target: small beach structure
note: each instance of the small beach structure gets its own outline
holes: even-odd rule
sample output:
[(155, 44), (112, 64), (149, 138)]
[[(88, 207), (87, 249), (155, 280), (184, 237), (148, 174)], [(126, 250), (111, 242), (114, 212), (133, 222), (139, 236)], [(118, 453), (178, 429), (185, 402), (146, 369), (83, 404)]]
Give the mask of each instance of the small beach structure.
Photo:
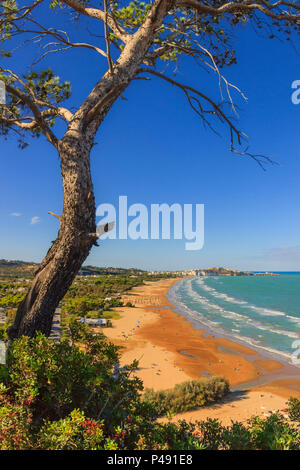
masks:
[(107, 325), (107, 320), (102, 318), (93, 319), (91, 318), (86, 318), (86, 319), (82, 317), (80, 320), (81, 323), (84, 323), (90, 326), (95, 327), (103, 327)]

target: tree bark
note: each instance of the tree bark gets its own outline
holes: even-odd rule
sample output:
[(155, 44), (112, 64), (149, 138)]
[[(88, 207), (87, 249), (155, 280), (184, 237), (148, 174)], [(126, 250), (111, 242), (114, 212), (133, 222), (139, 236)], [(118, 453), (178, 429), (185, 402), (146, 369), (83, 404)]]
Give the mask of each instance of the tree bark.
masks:
[(8, 336), (10, 341), (23, 335), (33, 337), (38, 330), (49, 336), (54, 313), (59, 301), (63, 298), (96, 240), (91, 234), (96, 233), (94, 192), (90, 171), (90, 153), (93, 141), (92, 136), (85, 139), (82, 135), (75, 138), (72, 132), (67, 132), (65, 136), (59, 143), (59, 152), (61, 160), (61, 170), (63, 183), (64, 201), (63, 213), (60, 219), (60, 228), (57, 238), (48, 252), (37, 272), (29, 292), (18, 308), (14, 323), (8, 330)]

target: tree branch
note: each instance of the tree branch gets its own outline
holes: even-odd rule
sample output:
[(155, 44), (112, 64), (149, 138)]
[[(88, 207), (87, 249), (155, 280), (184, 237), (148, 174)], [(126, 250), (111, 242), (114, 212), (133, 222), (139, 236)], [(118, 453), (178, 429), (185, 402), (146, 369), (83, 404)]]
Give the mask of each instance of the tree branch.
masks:
[(60, 216), (55, 213), (51, 211), (48, 211), (48, 215), (49, 214), (53, 216), (59, 220), (61, 220), (61, 216)]
[[(226, 122), (230, 130), (230, 136), (231, 142), (230, 147), (230, 151), (241, 156), (247, 156), (251, 158), (265, 171), (264, 163), (277, 164), (270, 157), (259, 154), (255, 154), (248, 152), (248, 147), (243, 151), (236, 150), (234, 146), (234, 136), (235, 136), (239, 145), (241, 145), (242, 138), (247, 136), (242, 131), (238, 130), (231, 120), (222, 110), (220, 106), (207, 96), (195, 89), (186, 85), (180, 83), (152, 69), (139, 68), (139, 73), (149, 73), (163, 79), (182, 90), (185, 94), (191, 107), (201, 118), (206, 125), (215, 132), (210, 123), (205, 116), (205, 114), (214, 114), (222, 122)], [(199, 99), (189, 93), (190, 92), (201, 98), (210, 104), (213, 110), (205, 110), (202, 105)], [(192, 101), (195, 101), (198, 107), (197, 109)]]
[[(140, 66), (143, 61), (146, 54), (153, 41), (156, 31), (161, 25), (166, 15), (174, 4), (174, 0), (155, 0), (150, 11), (147, 15), (143, 23), (126, 44), (115, 65), (113, 76), (109, 71), (104, 74), (85, 101), (74, 116), (73, 121), (77, 131), (80, 126), (85, 129), (93, 120), (98, 127), (101, 120), (101, 112), (104, 108), (108, 109), (120, 95), (122, 92), (135, 77)], [(100, 121), (96, 124), (97, 119)]]
[[(105, 14), (104, 10), (86, 7), (76, 0), (62, 0), (63, 4), (64, 3), (79, 13), (89, 17), (98, 19), (105, 22)], [(117, 27), (115, 20), (112, 16), (108, 14), (107, 17), (107, 23), (109, 27), (117, 37), (126, 43), (131, 38), (131, 34), (128, 33), (122, 28), (118, 25)]]
[[(19, 98), (32, 112), (35, 119), (35, 123), (31, 125), (32, 129), (35, 125), (41, 126), (40, 127), (47, 138), (49, 142), (57, 148), (58, 143), (58, 139), (50, 128), (45, 120), (43, 115), (34, 101), (34, 99), (29, 98), (29, 97), (10, 85), (6, 83), (6, 88), (8, 92)], [(0, 118), (0, 121), (5, 122), (5, 118)], [(23, 126), (18, 126), (24, 129), (24, 124)], [(17, 123), (14, 124), (18, 125)]]
[[(71, 120), (73, 115), (71, 111), (64, 107), (60, 106), (56, 106), (44, 101), (37, 98), (32, 89), (15, 73), (8, 69), (4, 69), (0, 68), (1, 72), (7, 73), (10, 75), (24, 87), (32, 97), (32, 102), (37, 105), (37, 109), (42, 117), (51, 117), (60, 116), (67, 121)], [(38, 106), (47, 108), (49, 108), (41, 112), (38, 110)], [(17, 96), (14, 92), (16, 90), (12, 88), (11, 93)], [(9, 86), (7, 83), (6, 87), (9, 92)]]
[[(22, 15), (16, 17), (13, 21), (18, 21), (23, 19), (29, 15), (32, 11), (34, 9), (40, 4), (44, 1), (42, 0), (37, 0), (31, 5), (22, 7), (17, 9), (18, 14), (19, 13), (23, 11), (25, 12), (21, 14)], [(5, 5), (5, 9), (2, 13), (1, 11), (0, 17), (4, 16), (4, 20), (0, 20), (0, 26), (5, 20), (5, 18), (13, 13), (15, 13), (15, 10), (11, 9), (8, 5)], [(3, 3), (3, 0), (1, 0), (0, 3)]]
[(107, 0), (104, 0), (105, 14), (104, 28), (105, 32), (105, 38), (107, 50), (106, 57), (107, 55), (109, 67), (111, 74), (113, 74), (113, 64), (110, 51), (110, 44), (108, 26), (108, 11)]
[[(139, 73), (149, 73), (154, 75), (164, 80), (181, 89), (185, 94), (187, 98), (189, 103), (194, 111), (200, 116), (204, 123), (208, 125), (212, 130), (214, 130), (209, 122), (205, 116), (207, 114), (212, 114), (216, 115), (221, 122), (226, 122), (229, 127), (230, 131), (231, 139), (231, 151), (234, 147), (234, 136), (235, 136), (239, 145), (241, 145), (242, 137), (246, 135), (241, 131), (237, 129), (233, 123), (226, 115), (222, 110), (220, 106), (207, 96), (194, 88), (180, 83), (152, 69), (139, 68)], [(190, 92), (199, 97), (211, 105), (212, 109), (210, 110), (205, 110), (202, 105), (200, 101), (194, 96), (190, 95), (189, 91)], [(195, 101), (198, 107), (197, 109), (192, 101)]]
[[(195, 9), (199, 12), (209, 14), (215, 16), (219, 16), (228, 13), (234, 14), (235, 13), (241, 13), (246, 12), (259, 11), (275, 20), (285, 20), (291, 22), (296, 22), (300, 20), (300, 5), (290, 2), (282, 0), (278, 0), (272, 4), (265, 0), (257, 0), (255, 3), (250, 0), (245, 0), (238, 2), (233, 1), (225, 3), (219, 7), (214, 7), (200, 2), (196, 0), (176, 0), (176, 7), (190, 7)], [(288, 7), (297, 12), (297, 14), (283, 11), (279, 8)], [(273, 12), (277, 9), (281, 11), (277, 13)]]

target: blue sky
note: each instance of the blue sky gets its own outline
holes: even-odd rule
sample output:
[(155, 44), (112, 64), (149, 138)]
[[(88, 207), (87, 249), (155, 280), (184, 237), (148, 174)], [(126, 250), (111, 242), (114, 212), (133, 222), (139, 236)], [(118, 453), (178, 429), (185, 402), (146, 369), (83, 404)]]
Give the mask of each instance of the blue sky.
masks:
[[(185, 251), (184, 241), (164, 240), (106, 240), (92, 251), (86, 263), (102, 266), (131, 266), (153, 269), (184, 269), (219, 265), (236, 268), (256, 270), (300, 270), (300, 240), (299, 129), (300, 107), (291, 103), (292, 82), (300, 78), (300, 42), (294, 44), (298, 50), (286, 41), (268, 40), (258, 36), (249, 28), (238, 28), (235, 33), (238, 64), (223, 70), (224, 76), (243, 90), (248, 99), (247, 104), (234, 95), (241, 107), (239, 125), (250, 137), (251, 151), (274, 156), (279, 165), (269, 166), (265, 173), (250, 158), (234, 156), (229, 150), (229, 136), (226, 128), (218, 126), (221, 137), (203, 128), (200, 120), (191, 109), (180, 91), (156, 78), (150, 82), (134, 81), (124, 94), (128, 101), (119, 100), (112, 109), (100, 129), (91, 159), (97, 205), (106, 202), (116, 205), (119, 195), (128, 195), (128, 204), (139, 203), (201, 203), (205, 204), (205, 245), (201, 251)], [(63, 206), (58, 154), (44, 139), (32, 140), (26, 150), (19, 150), (12, 136), (7, 142), (1, 142), (0, 207), (1, 224), (0, 241), (0, 258), (40, 261), (57, 235), (58, 221), (46, 213), (50, 210), (59, 214)], [(55, 72), (72, 82), (73, 93), (69, 104), (75, 106), (85, 97), (104, 69), (105, 63), (92, 52), (77, 50), (56, 57)], [(194, 87), (214, 98), (219, 99), (217, 77), (203, 71), (184, 58), (179, 64), (176, 79)], [(24, 72), (29, 57), (24, 53), (11, 61), (18, 71)], [(54, 65), (54, 58), (49, 58), (42, 66)]]

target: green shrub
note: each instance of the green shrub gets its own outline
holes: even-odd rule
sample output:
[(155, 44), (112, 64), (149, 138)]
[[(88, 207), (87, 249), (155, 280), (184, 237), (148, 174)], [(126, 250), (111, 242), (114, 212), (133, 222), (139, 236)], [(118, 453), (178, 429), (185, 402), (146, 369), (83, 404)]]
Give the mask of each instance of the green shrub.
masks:
[(288, 407), (287, 411), (291, 420), (294, 421), (300, 421), (300, 400), (296, 398), (292, 397), (288, 400)]
[[(7, 365), (0, 365), (0, 450), (38, 449), (47, 450), (84, 450), (91, 449), (118, 450), (169, 449), (182, 450), (223, 449), (257, 449), (300, 450), (300, 431), (279, 413), (266, 419), (252, 418), (247, 425), (237, 422), (227, 427), (212, 419), (200, 422), (159, 423), (156, 419), (159, 410), (166, 409), (176, 412), (221, 398), (228, 390), (228, 382), (218, 377), (200, 381), (186, 382), (167, 392), (148, 391), (143, 397), (141, 380), (131, 376), (131, 372), (137, 365), (136, 361), (125, 369), (116, 374), (114, 366), (119, 359), (118, 349), (101, 334), (93, 335), (84, 324), (70, 323), (70, 340), (56, 343), (39, 334), (33, 339), (23, 337), (14, 341), (9, 352)], [(300, 401), (290, 400), (289, 407), (294, 418), (300, 417), (296, 413)], [(166, 403), (166, 398), (172, 398), (170, 407)]]
[(90, 318), (95, 319), (99, 318), (100, 314), (99, 315), (99, 310), (90, 310), (92, 311), (88, 311), (85, 316), (86, 318)]
[(78, 410), (74, 410), (66, 417), (57, 421), (47, 421), (40, 430), (37, 440), (37, 447), (40, 448), (50, 450), (86, 450), (111, 449), (111, 438), (104, 436), (103, 425), (102, 421), (96, 421), (85, 417), (84, 413)]
[(161, 416), (170, 413), (178, 413), (186, 411), (209, 404), (224, 397), (229, 391), (229, 386), (228, 381), (221, 377), (212, 377), (198, 380), (187, 381), (177, 385), (172, 389), (155, 391), (152, 389), (146, 389), (143, 399), (148, 402), (155, 403), (158, 415)]
[[(14, 450), (27, 449), (31, 448), (31, 442), (32, 436), (31, 432), (32, 422), (32, 413), (28, 406), (26, 401), (16, 403), (9, 394), (7, 389), (2, 382), (0, 384), (0, 450)], [(2, 373), (4, 372), (4, 368), (1, 364), (0, 366)]]
[(300, 432), (294, 427), (279, 413), (275, 413), (267, 418), (254, 417), (249, 420), (247, 425), (238, 422), (234, 422), (228, 427), (223, 426), (215, 419), (208, 419), (205, 421), (195, 423), (195, 429), (194, 434), (198, 434), (201, 439), (202, 445), (208, 450), (300, 450)]
[[(120, 373), (118, 379), (113, 378), (113, 368), (118, 358), (117, 348), (105, 338), (103, 334), (94, 335), (82, 324), (74, 322), (70, 324), (71, 341), (54, 342), (39, 334), (32, 340), (27, 337), (23, 337), (14, 341), (9, 352), (6, 370), (10, 372), (0, 378), (10, 395), (14, 397), (14, 401), (19, 404), (29, 400), (34, 417), (36, 423), (44, 419), (59, 419), (66, 416), (75, 409), (80, 409), (85, 411), (89, 417), (96, 418), (101, 411), (111, 425), (118, 423), (122, 416), (127, 416), (135, 402), (139, 404), (139, 391), (143, 388), (140, 380), (135, 377), (130, 377), (130, 371), (137, 365), (133, 363)], [(75, 346), (79, 343), (81, 347)]]
[(251, 435), (251, 443), (254, 449), (267, 450), (300, 450), (300, 436), (299, 431), (289, 425), (289, 424), (281, 414), (273, 414), (267, 419), (263, 419), (259, 417), (254, 417), (249, 420), (249, 428)]
[(5, 325), (1, 325), (0, 328), (0, 341), (6, 341), (6, 327)]
[(118, 312), (111, 310), (104, 310), (101, 315), (101, 318), (108, 319), (117, 319), (121, 318), (121, 316)]
[(18, 306), (18, 305), (24, 298), (26, 294), (27, 293), (19, 292), (17, 293), (11, 293), (1, 297), (0, 302), (0, 306), (6, 307), (10, 307), (14, 308)]

